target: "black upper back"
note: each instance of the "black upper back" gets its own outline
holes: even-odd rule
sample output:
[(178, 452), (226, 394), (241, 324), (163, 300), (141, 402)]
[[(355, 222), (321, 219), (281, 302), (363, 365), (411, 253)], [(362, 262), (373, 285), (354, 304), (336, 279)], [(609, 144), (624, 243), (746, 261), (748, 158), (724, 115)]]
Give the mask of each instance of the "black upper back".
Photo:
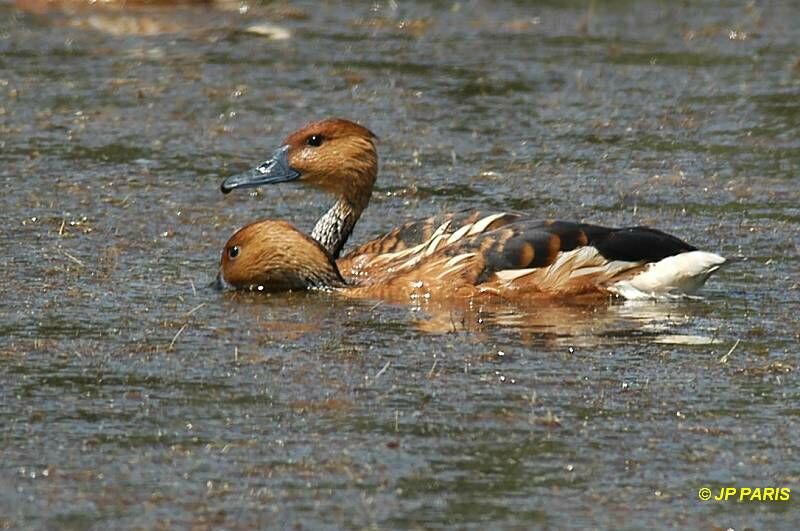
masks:
[(516, 269), (542, 267), (552, 264), (560, 253), (572, 250), (582, 246), (593, 246), (605, 259), (645, 263), (658, 261), (669, 256), (697, 249), (674, 236), (652, 228), (642, 227), (611, 228), (595, 225), (561, 221), (547, 221), (522, 219), (490, 231), (456, 241), (442, 251), (453, 255), (466, 252), (481, 252), (488, 270)]

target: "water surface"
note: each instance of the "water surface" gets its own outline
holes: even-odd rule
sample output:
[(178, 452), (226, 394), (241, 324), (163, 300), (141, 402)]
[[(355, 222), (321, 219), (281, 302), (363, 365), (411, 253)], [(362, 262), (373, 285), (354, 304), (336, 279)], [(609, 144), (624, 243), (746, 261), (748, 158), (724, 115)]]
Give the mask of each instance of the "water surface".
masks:
[[(117, 10), (45, 10), (0, 0), (0, 347), (0, 527), (66, 528), (177, 527), (421, 528), (648, 527), (789, 528), (799, 515), (797, 344), (800, 337), (800, 28), (800, 9), (789, 2), (460, 2), (290, 3)], [(507, 209), (612, 225), (649, 223), (737, 260), (708, 284), (704, 300), (667, 303), (450, 308), (349, 301), (324, 293), (265, 296), (221, 294), (209, 289), (223, 243), (236, 227), (261, 217), (291, 219), (307, 230), (329, 202), (323, 195), (293, 186), (221, 196), (221, 178), (262, 159), (292, 130), (307, 121), (330, 115), (351, 117), (380, 135), (381, 173), (376, 194), (353, 238), (360, 242), (406, 219), (462, 208)], [(699, 502), (696, 491), (702, 486), (790, 487), (794, 498), (786, 503)]]

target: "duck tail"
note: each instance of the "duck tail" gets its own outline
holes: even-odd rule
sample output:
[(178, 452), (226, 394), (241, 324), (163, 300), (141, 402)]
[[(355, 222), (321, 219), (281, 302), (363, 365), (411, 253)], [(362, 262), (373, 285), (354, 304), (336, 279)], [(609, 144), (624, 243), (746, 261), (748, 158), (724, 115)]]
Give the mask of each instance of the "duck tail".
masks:
[(673, 255), (647, 265), (643, 271), (628, 279), (619, 281), (609, 286), (609, 291), (621, 297), (628, 299), (663, 299), (689, 297), (695, 294), (705, 283), (711, 275), (722, 267), (727, 261), (724, 257), (710, 252), (696, 250)]

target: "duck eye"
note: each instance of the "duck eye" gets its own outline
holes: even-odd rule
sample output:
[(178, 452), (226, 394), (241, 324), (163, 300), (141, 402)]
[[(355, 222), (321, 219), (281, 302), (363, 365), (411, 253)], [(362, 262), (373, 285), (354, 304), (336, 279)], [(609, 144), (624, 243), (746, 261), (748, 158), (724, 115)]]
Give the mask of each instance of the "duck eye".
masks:
[(228, 255), (230, 259), (234, 259), (239, 255), (240, 249), (238, 246), (233, 246), (228, 249)]
[(324, 139), (322, 135), (314, 134), (316, 135), (311, 135), (307, 140), (307, 145), (311, 146), (312, 147), (318, 147), (323, 144)]

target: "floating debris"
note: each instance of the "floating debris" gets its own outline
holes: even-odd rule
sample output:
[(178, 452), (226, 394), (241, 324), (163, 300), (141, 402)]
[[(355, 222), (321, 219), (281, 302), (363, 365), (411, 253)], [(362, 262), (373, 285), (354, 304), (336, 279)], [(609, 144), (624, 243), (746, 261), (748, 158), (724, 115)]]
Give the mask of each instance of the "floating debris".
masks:
[(244, 30), (245, 33), (256, 35), (267, 38), (271, 40), (287, 40), (291, 38), (291, 33), (289, 29), (279, 26), (264, 22), (258, 23), (247, 26)]

